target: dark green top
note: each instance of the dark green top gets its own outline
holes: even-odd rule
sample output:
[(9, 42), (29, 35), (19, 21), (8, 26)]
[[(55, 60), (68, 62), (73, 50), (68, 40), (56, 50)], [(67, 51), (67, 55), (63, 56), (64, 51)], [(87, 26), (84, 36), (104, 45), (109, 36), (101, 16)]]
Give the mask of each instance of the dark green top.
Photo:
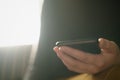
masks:
[(56, 55), (53, 50), (53, 48), (55, 44), (56, 41), (61, 40), (77, 39), (86, 38), (92, 38), (90, 37), (97, 38), (102, 37), (111, 40), (115, 41), (119, 46), (120, 42), (120, 37), (119, 39), (120, 33), (119, 34), (120, 30), (119, 31), (120, 23), (119, 2), (116, 1), (118, 0), (45, 0), (44, 3), (42, 15), (42, 20), (41, 33), (38, 51), (36, 58), (36, 60), (34, 66), (34, 70), (32, 71), (31, 80), (54, 80), (57, 78), (65, 77), (73, 75), (78, 73), (76, 73), (72, 72), (67, 69)]

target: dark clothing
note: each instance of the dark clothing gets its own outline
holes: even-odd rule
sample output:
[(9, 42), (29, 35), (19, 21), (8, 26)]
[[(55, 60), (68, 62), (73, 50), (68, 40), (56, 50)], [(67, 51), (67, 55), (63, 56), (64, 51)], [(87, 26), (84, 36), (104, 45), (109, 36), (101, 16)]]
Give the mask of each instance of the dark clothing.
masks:
[(61, 40), (77, 39), (86, 38), (97, 38), (101, 37), (109, 39), (114, 41), (118, 44), (120, 44), (120, 40), (119, 38), (120, 32), (119, 28), (120, 24), (120, 20), (119, 11), (120, 9), (118, 5), (118, 2), (106, 0), (45, 0), (44, 3), (42, 15), (42, 22), (40, 39), (39, 46), (36, 58), (34, 65), (34, 70), (32, 71), (31, 80), (57, 80), (55, 79), (66, 77), (77, 74), (77, 73), (69, 71), (63, 64), (53, 51), (53, 47), (54, 47), (56, 41)]

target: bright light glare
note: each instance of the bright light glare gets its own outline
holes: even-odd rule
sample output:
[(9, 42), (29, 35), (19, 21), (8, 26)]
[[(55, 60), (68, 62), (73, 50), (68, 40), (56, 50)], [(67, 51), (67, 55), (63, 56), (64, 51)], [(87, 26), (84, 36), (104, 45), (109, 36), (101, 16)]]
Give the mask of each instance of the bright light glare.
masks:
[(39, 38), (40, 30), (40, 21), (42, 5), (42, 0), (0, 0), (0, 46), (9, 46), (20, 45), (33, 44), (37, 42)]

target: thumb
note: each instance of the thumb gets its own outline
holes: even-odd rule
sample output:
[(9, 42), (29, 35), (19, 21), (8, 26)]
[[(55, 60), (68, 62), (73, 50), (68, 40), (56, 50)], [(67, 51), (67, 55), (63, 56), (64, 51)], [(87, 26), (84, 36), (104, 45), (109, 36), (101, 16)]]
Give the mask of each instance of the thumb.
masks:
[(112, 42), (113, 41), (106, 40), (108, 39), (100, 38), (98, 39), (99, 43), (99, 47), (101, 48), (101, 52), (106, 53), (112, 53), (114, 48), (115, 48), (115, 47)]

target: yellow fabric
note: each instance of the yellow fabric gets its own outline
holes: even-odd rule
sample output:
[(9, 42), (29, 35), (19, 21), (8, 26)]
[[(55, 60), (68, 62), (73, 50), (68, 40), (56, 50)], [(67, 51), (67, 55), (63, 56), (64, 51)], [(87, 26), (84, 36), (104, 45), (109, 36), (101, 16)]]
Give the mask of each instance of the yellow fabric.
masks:
[(98, 75), (85, 74), (81, 74), (67, 79), (65, 80), (120, 80), (120, 64), (119, 66), (115, 66), (108, 70), (107, 69), (107, 73), (106, 71), (104, 75), (104, 72)]

